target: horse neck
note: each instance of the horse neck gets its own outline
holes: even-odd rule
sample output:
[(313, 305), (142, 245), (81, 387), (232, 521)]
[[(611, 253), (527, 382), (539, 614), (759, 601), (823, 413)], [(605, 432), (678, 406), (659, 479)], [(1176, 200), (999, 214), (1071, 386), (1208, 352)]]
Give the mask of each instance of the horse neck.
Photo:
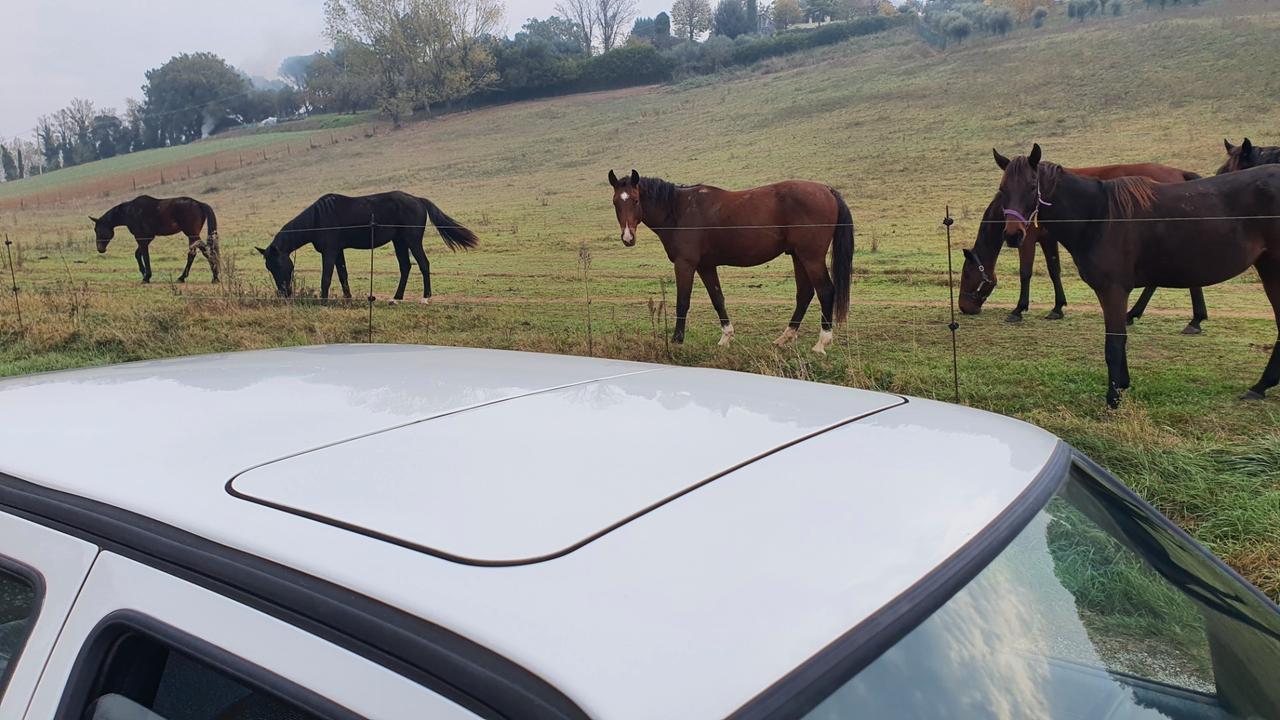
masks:
[[(666, 203), (658, 203), (653, 200), (646, 202), (642, 195), (641, 202), (642, 222), (662, 238), (665, 231), (656, 228), (668, 228), (676, 226), (679, 220), (678, 202), (673, 200), (670, 204)], [(677, 197), (682, 191), (676, 190)]]
[(974, 251), (985, 266), (994, 267), (1004, 243), (1003, 235), (1004, 219), (1000, 207), (994, 199), (982, 218), (982, 223), (975, 242)]
[(1076, 253), (1086, 251), (1099, 236), (1095, 223), (1105, 221), (1109, 214), (1109, 205), (1106, 187), (1103, 181), (1063, 171), (1059, 176), (1051, 198), (1045, 200), (1053, 204), (1040, 208), (1039, 218), (1047, 221), (1046, 226), (1052, 239), (1067, 249), (1074, 257)]

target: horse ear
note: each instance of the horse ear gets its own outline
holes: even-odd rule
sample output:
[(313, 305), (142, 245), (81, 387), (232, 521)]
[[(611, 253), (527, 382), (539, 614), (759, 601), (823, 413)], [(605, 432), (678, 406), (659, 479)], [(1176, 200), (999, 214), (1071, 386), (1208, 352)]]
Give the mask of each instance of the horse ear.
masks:
[(1241, 148), (1241, 153), (1243, 156), (1247, 156), (1251, 154), (1253, 149), (1250, 139), (1246, 137), (1243, 141)]
[(977, 259), (975, 255), (972, 250), (968, 248), (964, 248), (962, 251), (965, 258), (976, 263)]
[(1234, 146), (1226, 139), (1224, 137), (1224, 145), (1227, 152), (1230, 153), (1234, 150)]
[(608, 175), (610, 185), (616, 188), (618, 185), (618, 179), (616, 175), (612, 169), (610, 169)]
[(99, 222), (99, 218), (96, 218), (92, 216), (88, 216), (91, 221), (92, 222), (96, 224)]
[(631, 173), (631, 178), (630, 178), (632, 186), (638, 186), (640, 182), (640, 175), (634, 168)]
[(267, 253), (265, 249), (258, 247), (255, 246), (255, 248), (259, 253), (265, 257)]
[(1002, 155), (994, 148), (992, 150), (995, 161), (998, 166), (1002, 171), (1006, 169), (1010, 162), (1009, 158)]
[(1037, 142), (1035, 143), (1030, 155), (1028, 157), (1028, 164), (1034, 169), (1038, 164), (1041, 158), (1041, 149)]

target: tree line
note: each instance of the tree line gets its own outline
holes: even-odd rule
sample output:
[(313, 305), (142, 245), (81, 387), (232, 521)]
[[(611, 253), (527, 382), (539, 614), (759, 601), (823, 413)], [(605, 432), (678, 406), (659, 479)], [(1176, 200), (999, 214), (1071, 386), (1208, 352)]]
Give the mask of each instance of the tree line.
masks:
[[(325, 0), (324, 11), (329, 50), (284, 59), (275, 86), (253, 79), (211, 52), (180, 54), (146, 73), (140, 100), (129, 99), (123, 112), (76, 98), (65, 108), (38, 118), (31, 138), (0, 142), (0, 171), (8, 180), (146, 149), (185, 144), (231, 127), (312, 112), (335, 113), (378, 111), (397, 124), (418, 113), (432, 114), (466, 105), (489, 104), (532, 97), (659, 82), (796, 51), (887, 29), (910, 19), (886, 0), (716, 0), (675, 0), (670, 11), (638, 18), (635, 0), (561, 0), (553, 17), (529, 19), (511, 38), (497, 36), (504, 8), (500, 0)], [(795, 28), (807, 22), (818, 27)]]

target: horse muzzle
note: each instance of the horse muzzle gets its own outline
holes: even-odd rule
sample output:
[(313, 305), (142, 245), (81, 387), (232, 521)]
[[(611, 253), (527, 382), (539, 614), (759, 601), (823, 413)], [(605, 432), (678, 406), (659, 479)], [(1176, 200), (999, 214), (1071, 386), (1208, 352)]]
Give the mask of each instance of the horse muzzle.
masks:
[(106, 252), (108, 247), (108, 241), (102, 241), (100, 240), (96, 242), (96, 248), (98, 253), (102, 254)]
[(635, 245), (636, 241), (636, 236), (634, 231), (632, 228), (624, 226), (621, 237), (621, 240), (624, 246), (631, 247)]

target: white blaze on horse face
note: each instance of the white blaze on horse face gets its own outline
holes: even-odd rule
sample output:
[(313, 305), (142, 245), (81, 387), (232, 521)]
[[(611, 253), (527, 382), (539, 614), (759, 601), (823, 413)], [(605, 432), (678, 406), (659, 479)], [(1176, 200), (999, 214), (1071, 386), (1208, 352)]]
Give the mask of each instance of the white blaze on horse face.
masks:
[(629, 194), (625, 192), (622, 192), (620, 196), (621, 200), (625, 201), (629, 199)]
[(833, 331), (829, 330), (821, 330), (819, 338), (813, 349), (813, 352), (825, 355), (826, 353), (826, 347), (833, 342)]
[(629, 226), (624, 226), (622, 237), (622, 241), (628, 245), (634, 242), (635, 236), (633, 229)]

